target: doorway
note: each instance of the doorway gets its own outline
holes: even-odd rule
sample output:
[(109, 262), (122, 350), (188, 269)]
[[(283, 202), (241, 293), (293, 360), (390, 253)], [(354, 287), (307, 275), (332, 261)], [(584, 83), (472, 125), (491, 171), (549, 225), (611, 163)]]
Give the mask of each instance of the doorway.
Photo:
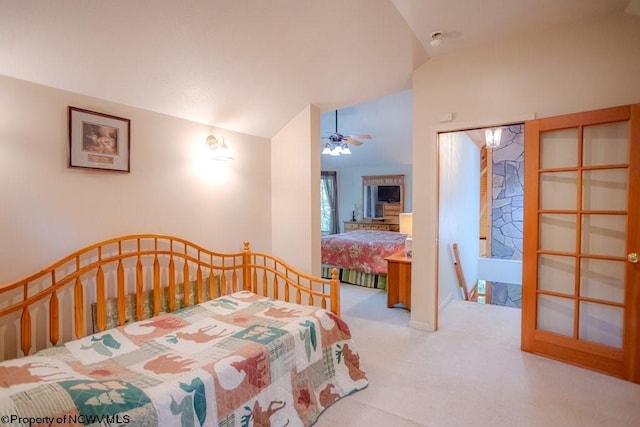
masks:
[[(525, 193), (521, 346), (522, 350), (640, 383), (640, 211), (640, 145), (640, 104), (529, 121), (525, 122)], [(440, 163), (445, 134), (438, 134), (438, 152), (439, 180), (457, 171), (455, 167), (450, 171)], [(446, 268), (451, 258), (438, 234), (438, 270)], [(438, 292), (443, 294), (443, 277), (438, 271)], [(440, 183), (438, 189), (441, 194), (448, 189)], [(444, 221), (440, 209), (438, 223)], [(444, 307), (439, 298), (439, 310)]]
[[(524, 169), (524, 123), (439, 133), (438, 138), (438, 160), (439, 168), (438, 187), (439, 211), (438, 250), (439, 306), (443, 307), (451, 299), (458, 299), (464, 294), (455, 268), (462, 267), (468, 293), (474, 301), (519, 308), (521, 303), (521, 271), (523, 231)], [(495, 132), (499, 129), (500, 136), (495, 146), (487, 148), (486, 131)], [(452, 249), (455, 243), (457, 255)], [(459, 263), (454, 262), (458, 254)]]

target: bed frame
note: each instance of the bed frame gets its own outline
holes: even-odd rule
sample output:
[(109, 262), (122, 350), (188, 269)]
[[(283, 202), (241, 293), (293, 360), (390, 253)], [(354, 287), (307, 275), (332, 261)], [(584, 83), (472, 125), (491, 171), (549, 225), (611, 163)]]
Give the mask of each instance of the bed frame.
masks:
[(323, 265), (321, 274), (323, 278), (328, 279), (332, 278), (333, 271), (337, 269), (338, 271), (338, 279), (340, 282), (365, 287), (383, 290), (387, 289), (387, 274), (381, 274), (367, 273), (365, 272), (347, 268), (343, 268)]
[(340, 282), (366, 287), (384, 290), (387, 286), (388, 279), (386, 257), (402, 252), (405, 248), (405, 234), (383, 230), (358, 230), (322, 236), (322, 278), (331, 278), (333, 267), (338, 269)]
[[(43, 348), (61, 344), (108, 328), (108, 307), (110, 302), (115, 303), (117, 326), (191, 305), (242, 290), (294, 303), (322, 307), (339, 316), (340, 308), (338, 271), (334, 269), (330, 280), (301, 273), (277, 257), (264, 253), (252, 252), (247, 241), (242, 252), (232, 253), (213, 252), (181, 238), (151, 234), (137, 234), (114, 238), (90, 245), (67, 256), (41, 271), (16, 282), (0, 287), (0, 361), (30, 354)], [(134, 311), (134, 319), (127, 319), (127, 311)]]

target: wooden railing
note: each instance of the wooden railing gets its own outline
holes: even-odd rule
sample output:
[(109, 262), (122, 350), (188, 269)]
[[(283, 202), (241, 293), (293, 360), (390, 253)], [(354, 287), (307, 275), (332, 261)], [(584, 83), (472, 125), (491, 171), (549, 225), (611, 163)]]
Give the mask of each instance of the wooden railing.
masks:
[[(43, 348), (63, 343), (117, 325), (172, 311), (241, 290), (247, 290), (276, 299), (327, 308), (339, 316), (339, 283), (335, 269), (331, 280), (303, 274), (276, 257), (268, 254), (251, 252), (248, 241), (244, 243), (243, 252), (221, 253), (211, 251), (180, 238), (149, 234), (138, 234), (110, 239), (86, 247), (65, 257), (47, 268), (22, 280), (0, 287), (0, 360), (20, 356), (18, 349), (25, 355)], [(131, 308), (129, 295), (134, 298), (135, 312), (128, 318), (127, 313)], [(115, 301), (115, 319), (111, 319), (108, 308)]]
[(329, 280), (297, 272), (294, 268), (278, 258), (268, 254), (249, 251), (249, 243), (246, 241), (244, 252), (245, 256), (244, 265), (246, 269), (245, 277), (249, 278), (249, 285), (247, 289), (257, 294), (268, 296), (275, 299), (293, 302), (305, 305), (317, 305), (318, 301), (321, 307), (326, 309), (329, 303), (329, 310), (338, 315), (340, 314), (339, 286), (337, 269), (332, 269), (332, 279)]

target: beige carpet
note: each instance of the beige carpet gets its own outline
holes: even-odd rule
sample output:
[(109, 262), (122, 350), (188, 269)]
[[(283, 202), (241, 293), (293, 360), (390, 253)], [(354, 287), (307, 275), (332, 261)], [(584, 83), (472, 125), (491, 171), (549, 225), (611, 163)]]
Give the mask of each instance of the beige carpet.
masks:
[(628, 426), (640, 427), (640, 385), (627, 382), (520, 351), (520, 309), (455, 301), (440, 313), (440, 330), (434, 334), (408, 328), (409, 312), (399, 308), (387, 309), (385, 292), (349, 285), (342, 285), (342, 315), (349, 324), (370, 382), (369, 387), (337, 402), (324, 413), (316, 423), (317, 427), (338, 426), (370, 427), (381, 426)]

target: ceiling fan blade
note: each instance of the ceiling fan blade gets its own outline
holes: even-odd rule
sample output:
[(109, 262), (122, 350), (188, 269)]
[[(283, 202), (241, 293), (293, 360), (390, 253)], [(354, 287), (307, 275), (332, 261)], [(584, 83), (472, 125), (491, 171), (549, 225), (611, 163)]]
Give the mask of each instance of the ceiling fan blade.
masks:
[(370, 135), (366, 134), (362, 134), (346, 135), (339, 133), (338, 128), (338, 110), (335, 110), (335, 133), (325, 139), (329, 139), (331, 143), (345, 143), (350, 144), (354, 146), (359, 146), (364, 143), (358, 139), (373, 139)]
[(356, 146), (359, 146), (363, 144), (364, 143), (351, 137), (347, 137), (343, 140), (349, 144)]

